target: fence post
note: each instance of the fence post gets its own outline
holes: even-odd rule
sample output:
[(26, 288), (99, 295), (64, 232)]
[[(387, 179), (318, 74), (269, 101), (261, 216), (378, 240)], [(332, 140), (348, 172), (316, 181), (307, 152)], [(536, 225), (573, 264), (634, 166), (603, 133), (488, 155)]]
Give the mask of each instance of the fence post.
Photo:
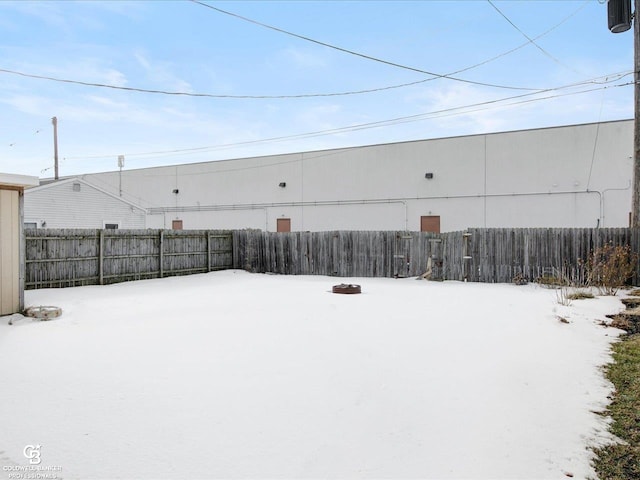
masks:
[(207, 230), (206, 232), (207, 256), (207, 272), (211, 272), (211, 232)]
[(99, 285), (104, 285), (104, 231), (103, 229), (99, 231), (99, 263), (98, 267), (99, 271)]
[(163, 279), (163, 252), (164, 234), (164, 230), (161, 229), (159, 233), (159, 277)]
[(471, 232), (465, 231), (462, 236), (463, 238), (463, 246), (462, 251), (463, 255), (462, 270), (462, 277), (465, 282), (469, 280), (470, 272), (470, 264), (473, 257), (470, 253), (470, 240), (472, 236)]

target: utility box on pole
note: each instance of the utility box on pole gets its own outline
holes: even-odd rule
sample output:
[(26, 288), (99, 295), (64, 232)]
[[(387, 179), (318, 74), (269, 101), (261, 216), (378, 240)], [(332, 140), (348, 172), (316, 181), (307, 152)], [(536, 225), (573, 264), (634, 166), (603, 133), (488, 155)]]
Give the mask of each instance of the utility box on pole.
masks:
[(24, 293), (25, 261), (23, 223), (24, 188), (39, 185), (39, 178), (21, 175), (10, 175), (0, 173), (0, 315), (8, 315), (22, 311), (24, 307)]
[(631, 5), (631, 0), (608, 0), (607, 4), (608, 12), (608, 28), (613, 33), (620, 33), (629, 30), (631, 27), (632, 18)]

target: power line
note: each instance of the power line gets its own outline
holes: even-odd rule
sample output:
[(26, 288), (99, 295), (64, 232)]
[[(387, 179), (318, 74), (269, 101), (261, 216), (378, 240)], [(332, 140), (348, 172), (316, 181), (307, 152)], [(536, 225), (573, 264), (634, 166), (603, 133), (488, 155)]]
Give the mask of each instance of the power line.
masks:
[(313, 43), (345, 53), (369, 60), (398, 68), (428, 75), (437, 78), (446, 79), (471, 84), (504, 89), (530, 91), (543, 90), (538, 88), (522, 87), (495, 84), (470, 80), (452, 76), (451, 74), (440, 74), (417, 68), (400, 64), (357, 52), (331, 44), (317, 40), (276, 27), (218, 8), (198, 0), (189, 0), (192, 2), (220, 13), (234, 17), (250, 23)]
[[(304, 160), (311, 160), (340, 154), (344, 149), (360, 149), (371, 148), (373, 145), (363, 145), (361, 146), (338, 148), (328, 152), (315, 152), (314, 154), (290, 160), (279, 161), (272, 163), (224, 169), (216, 169), (215, 173), (242, 171), (266, 168), (288, 164), (298, 163)], [(626, 82), (628, 83), (610, 86), (603, 86), (581, 91), (556, 95), (535, 99), (527, 99), (507, 104), (506, 107), (509, 107), (541, 100), (546, 100), (565, 96), (581, 94), (609, 88), (627, 86), (633, 84), (633, 82)], [(485, 110), (489, 108), (477, 108), (457, 113), (451, 111), (458, 109), (468, 107), (453, 107), (455, 108), (417, 115), (432, 115), (431, 118), (439, 118), (463, 114), (467, 114)], [(283, 139), (288, 139), (291, 137), (275, 137), (275, 138), (235, 144), (221, 145), (220, 147), (225, 148), (238, 145), (264, 142), (272, 140)], [(426, 118), (411, 119), (415, 116), (403, 117), (393, 120), (404, 120), (393, 123), (396, 124), (422, 120)], [(312, 134), (301, 134), (296, 137), (307, 135), (306, 139), (327, 134), (323, 132), (312, 132)], [(165, 174), (158, 173), (149, 176), (160, 177), (173, 176), (175, 173)], [(201, 175), (203, 172), (184, 173), (183, 171), (182, 176)], [(491, 104), (500, 100), (485, 102), (476, 105)], [(371, 124), (362, 124), (367, 125), (377, 124), (383, 122), (374, 122)], [(367, 128), (375, 128), (382, 125), (375, 125)], [(363, 129), (365, 128), (353, 128), (353, 131)]]
[(30, 78), (85, 86), (128, 91), (142, 93), (159, 94), (175, 96), (197, 97), (227, 99), (287, 99), (344, 96), (372, 93), (402, 88), (432, 81), (442, 77), (447, 77), (473, 69), (491, 62), (514, 52), (526, 46), (557, 28), (575, 15), (590, 2), (586, 0), (581, 6), (560, 22), (536, 37), (512, 49), (478, 63), (441, 76), (432, 77), (417, 81), (376, 88), (340, 92), (282, 95), (246, 95), (218, 94), (190, 92), (172, 91), (134, 87), (127, 87), (101, 83), (83, 81), (35, 74), (0, 68), (0, 72)]
[[(586, 93), (612, 87), (620, 87), (629, 85), (634, 83), (632, 82), (616, 85), (608, 85), (631, 74), (633, 72), (625, 72), (611, 75), (602, 82), (596, 82), (599, 78), (555, 88), (551, 88), (540, 92), (533, 92), (466, 105), (390, 119), (319, 131), (240, 142), (210, 146), (136, 153), (126, 153), (127, 157), (167, 156), (177, 154), (187, 154), (198, 153), (211, 150), (218, 150), (250, 145), (316, 137), (393, 125), (423, 120), (432, 117), (438, 117), (465, 114), (488, 109), (497, 104), (511, 100), (520, 100), (507, 105), (509, 106), (556, 98), (564, 96)], [(564, 94), (521, 100), (527, 97), (588, 85), (595, 83), (602, 83), (597, 87)], [(114, 154), (107, 155), (94, 155), (65, 157), (65, 160), (113, 158)]]
[[(11, 147), (13, 147), (21, 145), (22, 141), (26, 138), (27, 134), (25, 134), (18, 138), (19, 139), (15, 139), (10, 143), (6, 144), (6, 146)], [(39, 134), (43, 129), (44, 131), (44, 127), (42, 127), (35, 130), (33, 130), (27, 135), (32, 136)]]
[(353, 91), (330, 93), (302, 94), (292, 95), (242, 95), (220, 94), (200, 93), (163, 90), (120, 86), (108, 84), (75, 80), (28, 73), (12, 70), (0, 68), (0, 73), (6, 73), (31, 78), (78, 85), (144, 93), (159, 94), (175, 96), (218, 98), (222, 99), (226, 98), (231, 99), (284, 99), (339, 96), (353, 95), (369, 93), (410, 86), (432, 80), (433, 78), (412, 82), (390, 86)]
[(521, 34), (533, 45), (545, 55), (556, 63), (576, 73), (580, 73), (572, 68), (565, 65), (558, 59), (543, 48), (530, 37), (522, 30), (493, 3), (492, 0), (486, 0), (503, 18)]
[(545, 36), (565, 23), (573, 17), (589, 4), (590, 0), (585, 0), (578, 8), (555, 25), (532, 39), (526, 37), (528, 41), (514, 48), (474, 65), (451, 73), (451, 75), (461, 73), (468, 70), (488, 63), (505, 56), (525, 47), (526, 46), (533, 43), (544, 36)]

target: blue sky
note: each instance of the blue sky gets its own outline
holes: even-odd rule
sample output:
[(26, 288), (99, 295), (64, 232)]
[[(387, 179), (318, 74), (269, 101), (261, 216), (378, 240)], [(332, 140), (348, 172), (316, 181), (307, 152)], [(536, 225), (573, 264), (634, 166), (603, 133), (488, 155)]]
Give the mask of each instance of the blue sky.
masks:
[[(117, 155), (125, 155), (125, 169), (351, 146), (633, 118), (633, 31), (613, 35), (607, 28), (607, 5), (597, 0), (470, 1), (201, 1), (212, 7), (189, 1), (23, 1), (0, 1), (0, 172), (52, 177), (53, 173), (53, 116), (58, 118), (60, 176), (117, 169)], [(190, 94), (171, 95), (93, 86), (28, 77), (19, 74), (128, 88)], [(454, 77), (438, 78), (425, 72)]]

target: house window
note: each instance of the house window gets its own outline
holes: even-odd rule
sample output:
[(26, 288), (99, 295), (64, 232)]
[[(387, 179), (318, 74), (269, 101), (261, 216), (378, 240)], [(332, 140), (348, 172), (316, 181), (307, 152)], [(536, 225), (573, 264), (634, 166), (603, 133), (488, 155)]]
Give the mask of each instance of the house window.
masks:
[(79, 183), (73, 183), (73, 187), (72, 187), (74, 192), (80, 192), (81, 190), (81, 184)]
[(36, 229), (37, 227), (37, 222), (24, 222), (24, 228), (27, 229)]
[(181, 220), (173, 220), (172, 223), (172, 229), (175, 230), (182, 230), (183, 228), (183, 221)]
[(105, 221), (104, 226), (104, 228), (107, 229), (114, 229), (114, 230), (119, 228), (119, 224), (117, 223), (106, 223)]

